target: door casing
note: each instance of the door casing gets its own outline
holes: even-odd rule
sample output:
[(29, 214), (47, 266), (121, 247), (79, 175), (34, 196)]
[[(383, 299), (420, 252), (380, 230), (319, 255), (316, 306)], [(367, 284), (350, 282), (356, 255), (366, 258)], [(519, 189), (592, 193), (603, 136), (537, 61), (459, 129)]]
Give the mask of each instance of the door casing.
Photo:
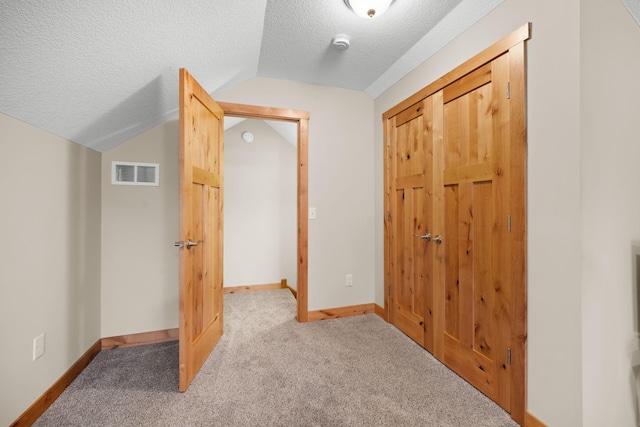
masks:
[(298, 131), (297, 164), (297, 288), (297, 318), (299, 322), (308, 322), (308, 129), (309, 113), (305, 111), (221, 102), (217, 104), (223, 109), (224, 115), (250, 119), (283, 121), (296, 123)]

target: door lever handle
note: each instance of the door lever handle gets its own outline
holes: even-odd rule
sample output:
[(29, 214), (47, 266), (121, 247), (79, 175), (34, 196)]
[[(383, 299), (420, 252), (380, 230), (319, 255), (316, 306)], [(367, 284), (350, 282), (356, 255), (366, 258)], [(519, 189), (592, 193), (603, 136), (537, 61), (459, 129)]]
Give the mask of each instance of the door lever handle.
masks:
[(434, 235), (433, 241), (438, 244), (441, 244), (443, 241), (443, 237), (440, 235), (436, 235), (435, 237)]
[(186, 244), (187, 248), (188, 249), (189, 249), (194, 246), (198, 246), (199, 244), (204, 242), (203, 240), (199, 240), (196, 242), (194, 242), (189, 239)]
[(425, 234), (421, 236), (416, 234), (413, 234), (413, 236), (427, 241), (427, 242), (431, 241), (431, 237), (430, 233), (425, 233)]

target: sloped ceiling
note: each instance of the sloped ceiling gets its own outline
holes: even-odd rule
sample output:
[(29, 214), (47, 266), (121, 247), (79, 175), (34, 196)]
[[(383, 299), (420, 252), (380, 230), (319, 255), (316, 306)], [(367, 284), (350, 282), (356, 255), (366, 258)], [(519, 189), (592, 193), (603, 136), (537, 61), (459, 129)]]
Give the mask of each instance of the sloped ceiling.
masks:
[(622, 2), (628, 10), (639, 25), (640, 25), (640, 1), (636, 0), (621, 0)]
[[(0, 4), (0, 112), (98, 151), (105, 151), (177, 114), (178, 69), (184, 67), (214, 96), (254, 76), (284, 79), (364, 91), (374, 98), (504, 0), (396, 0), (387, 13), (371, 21), (355, 16), (341, 0), (106, 0), (3, 0)], [(351, 36), (351, 48), (344, 52), (330, 48), (331, 38), (342, 33)]]

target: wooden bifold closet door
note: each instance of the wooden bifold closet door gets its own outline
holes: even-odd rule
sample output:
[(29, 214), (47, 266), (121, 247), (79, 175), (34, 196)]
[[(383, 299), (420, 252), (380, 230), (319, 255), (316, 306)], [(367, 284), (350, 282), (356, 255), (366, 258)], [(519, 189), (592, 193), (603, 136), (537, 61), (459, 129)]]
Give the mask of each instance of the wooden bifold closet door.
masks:
[(524, 42), (529, 36), (529, 25), (520, 29), (384, 114), (385, 136), (385, 287), (389, 321), (510, 413), (517, 422), (524, 424), (525, 408), (526, 291), (525, 286), (525, 125)]

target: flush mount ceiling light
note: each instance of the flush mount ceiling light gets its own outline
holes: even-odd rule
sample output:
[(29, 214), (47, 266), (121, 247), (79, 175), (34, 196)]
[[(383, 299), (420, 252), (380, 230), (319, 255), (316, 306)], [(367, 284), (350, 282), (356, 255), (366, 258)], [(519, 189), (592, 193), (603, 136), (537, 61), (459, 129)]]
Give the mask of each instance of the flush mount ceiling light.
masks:
[(357, 15), (364, 18), (369, 19), (377, 17), (381, 15), (387, 10), (394, 0), (344, 0), (347, 6), (353, 10)]

